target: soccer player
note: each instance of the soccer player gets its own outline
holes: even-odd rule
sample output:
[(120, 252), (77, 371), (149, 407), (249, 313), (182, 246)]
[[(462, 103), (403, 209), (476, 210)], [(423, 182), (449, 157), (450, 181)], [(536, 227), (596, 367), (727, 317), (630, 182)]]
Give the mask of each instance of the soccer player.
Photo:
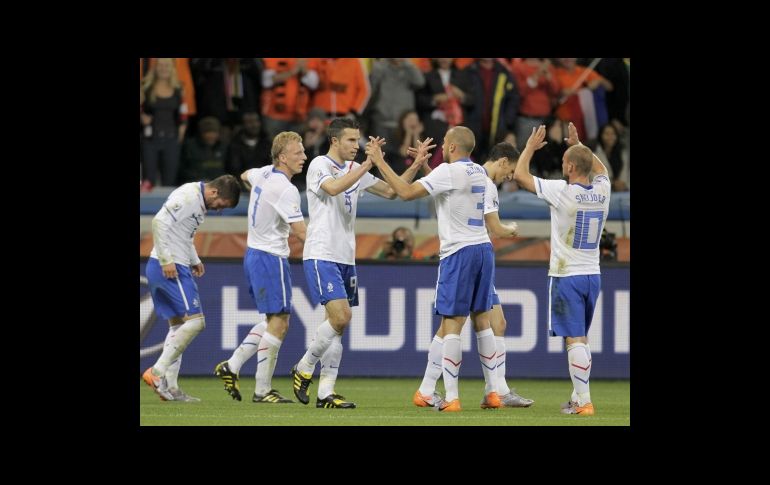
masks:
[(287, 131), (277, 134), (273, 141), (271, 152), (273, 163), (269, 166), (247, 170), (241, 174), (241, 178), (251, 192), (248, 211), (248, 248), (244, 260), (244, 268), (249, 291), (259, 311), (268, 318), (254, 326), (241, 344), (233, 353), (229, 360), (219, 363), (215, 368), (215, 372), (224, 382), (224, 388), (234, 399), (241, 400), (238, 378), (242, 365), (256, 353), (258, 357), (255, 389), (252, 401), (256, 403), (289, 403), (293, 401), (282, 396), (271, 384), (278, 352), (287, 331), (291, 307), (292, 286), (288, 258), (290, 253), (288, 238), (290, 230), (304, 243), (306, 232), (306, 226), (300, 208), (300, 195), (297, 189), (290, 181), (293, 176), (301, 173), (306, 159), (301, 136), (294, 132)]
[(164, 401), (200, 401), (182, 392), (177, 382), (182, 353), (199, 332), (205, 328), (205, 322), (197, 286), (192, 276), (201, 277), (205, 270), (193, 244), (194, 235), (201, 224), (207, 211), (235, 207), (238, 203), (241, 189), (236, 178), (231, 175), (223, 175), (209, 182), (193, 182), (182, 185), (173, 191), (152, 221), (153, 240), (154, 246), (146, 266), (146, 271), (154, 307), (158, 315), (168, 320), (170, 326), (162, 352), (155, 364), (144, 372), (143, 379)]
[[(355, 403), (348, 401), (334, 390), (342, 353), (341, 337), (352, 317), (351, 307), (358, 306), (357, 279), (355, 264), (355, 237), (354, 230), (358, 197), (363, 190), (385, 198), (394, 199), (396, 194), (387, 183), (368, 173), (373, 163), (368, 157), (361, 165), (352, 161), (357, 153), (360, 135), (358, 122), (347, 118), (335, 118), (327, 128), (330, 144), (329, 153), (312, 159), (307, 174), (307, 192), (309, 211), (309, 222), (303, 256), (305, 273), (312, 301), (316, 306), (319, 302), (325, 306), (325, 320), (318, 326), (314, 340), (298, 363), (291, 370), (294, 394), (302, 404), (309, 404), (308, 390), (317, 362), (321, 361), (320, 379), (316, 404), (316, 408), (355, 408)], [(402, 176), (404, 183), (411, 182), (421, 165), (414, 163)], [(385, 140), (377, 140), (381, 145)]]
[[(441, 315), (445, 334), (442, 354), (443, 374), (447, 398), (436, 408), (440, 411), (460, 411), (458, 377), (462, 359), (460, 332), (469, 314), (476, 330), (478, 350), (482, 361), (491, 362), (496, 353), (495, 341), (490, 326), (494, 272), (494, 258), (492, 246), (484, 224), (484, 201), (487, 184), (487, 177), (484, 168), (470, 160), (470, 155), (476, 143), (472, 130), (462, 126), (455, 126), (446, 133), (442, 147), (445, 163), (439, 165), (428, 175), (411, 184), (399, 179), (385, 161), (378, 143), (369, 143), (367, 153), (390, 185), (401, 199), (410, 200), (431, 195), (435, 199), (440, 243), (440, 261), (436, 292), (435, 313)], [(491, 391), (484, 397), (491, 407), (501, 407), (500, 399), (496, 391)], [(417, 147), (425, 155), (432, 138), (428, 138)], [(483, 366), (486, 382), (493, 382), (490, 368)]]
[[(493, 285), (493, 307), (491, 313), (491, 326), (496, 345), (496, 360), (481, 355), (482, 368), (492, 371), (484, 373), (485, 378), (489, 377), (485, 385), (485, 395), (480, 403), (482, 408), (494, 408), (486, 397), (494, 390), (500, 398), (501, 407), (529, 407), (534, 401), (521, 396), (508, 386), (505, 378), (506, 364), (505, 330), (506, 322), (499, 298)], [(517, 233), (517, 226), (515, 222), (508, 224), (501, 223), (498, 213), (499, 208), (497, 185), (512, 178), (513, 171), (520, 154), (512, 144), (503, 142), (495, 145), (490, 152), (488, 160), (483, 166), (487, 174), (484, 213), (485, 224), (489, 232), (498, 237), (514, 237)], [(429, 347), (428, 362), (422, 383), (413, 396), (413, 403), (420, 407), (433, 407), (440, 403), (442, 397), (435, 392), (436, 384), (442, 373), (442, 355), (445, 332), (444, 325), (440, 326)], [(429, 173), (427, 165), (424, 170)], [(485, 335), (483, 330), (480, 334)]]
[(548, 323), (549, 335), (565, 337), (569, 372), (573, 385), (571, 400), (561, 406), (564, 414), (594, 415), (594, 407), (591, 400), (589, 382), (592, 359), (587, 337), (601, 285), (600, 268), (600, 237), (608, 214), (610, 198), (610, 183), (607, 169), (596, 155), (579, 141), (576, 127), (570, 121), (566, 141), (569, 146), (562, 158), (562, 170), (566, 180), (545, 180), (531, 175), (529, 165), (534, 151), (545, 145), (545, 125), (534, 128), (514, 172), (514, 178), (520, 187), (535, 193), (550, 205), (551, 221), (551, 251), (549, 273), (549, 306)]

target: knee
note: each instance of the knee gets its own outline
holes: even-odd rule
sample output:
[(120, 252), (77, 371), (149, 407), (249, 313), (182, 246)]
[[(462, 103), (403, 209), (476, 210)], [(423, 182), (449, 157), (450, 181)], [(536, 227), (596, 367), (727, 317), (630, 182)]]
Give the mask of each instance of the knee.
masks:
[(200, 313), (185, 317), (185, 324), (187, 324), (190, 329), (195, 331), (198, 333), (205, 329), (205, 319), (204, 314)]
[(330, 316), (330, 323), (335, 329), (339, 329), (347, 327), (349, 323), (352, 318), (352, 312), (350, 308), (345, 308), (331, 315)]

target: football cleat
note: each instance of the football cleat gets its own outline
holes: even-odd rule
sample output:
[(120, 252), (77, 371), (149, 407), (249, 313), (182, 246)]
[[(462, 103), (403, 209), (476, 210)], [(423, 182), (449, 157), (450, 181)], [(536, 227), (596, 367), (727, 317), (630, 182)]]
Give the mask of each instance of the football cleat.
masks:
[(168, 401), (173, 400), (173, 397), (168, 391), (165, 384), (165, 376), (161, 378), (162, 377), (155, 376), (152, 372), (152, 366), (143, 373), (142, 377), (145, 383), (152, 388), (155, 393), (159, 396), (162, 401)]
[(169, 389), (168, 392), (173, 397), (172, 401), (187, 402), (200, 402), (201, 400), (200, 398), (194, 397), (186, 394), (183, 390), (179, 389)]
[(562, 408), (561, 411), (562, 414), (575, 414), (585, 416), (591, 416), (595, 414), (593, 405), (589, 402), (582, 406), (578, 406), (577, 403), (573, 403), (573, 405), (568, 408)]
[(416, 406), (421, 407), (434, 407), (436, 403), (441, 401), (442, 399), (441, 395), (435, 392), (430, 396), (422, 395), (418, 389), (415, 393), (413, 397), (413, 402)]
[(233, 399), (241, 401), (242, 399), (239, 389), (238, 379), (238, 375), (232, 372), (226, 360), (216, 365), (214, 374), (221, 378), (224, 383), (224, 388)]
[(252, 399), (252, 402), (257, 403), (293, 403), (294, 401), (283, 396), (275, 389), (271, 389), (269, 392), (264, 395), (257, 395), (255, 392)]
[(343, 396), (338, 394), (331, 394), (322, 400), (317, 397), (316, 408), (350, 408), (348, 409), (356, 408), (356, 404), (352, 402), (345, 401)]
[(312, 374), (302, 372), (297, 370), (297, 366), (295, 365), (290, 372), (293, 382), (293, 391), (298, 400), (306, 406), (309, 402), (308, 389), (310, 384), (312, 383)]
[(504, 407), (527, 407), (531, 406), (534, 402), (534, 400), (522, 397), (515, 392), (515, 390), (511, 389), (510, 393), (500, 397), (501, 400)]
[(485, 395), (481, 401), (480, 406), (483, 409), (492, 409), (499, 408), (503, 407), (503, 404), (497, 393), (493, 391)]

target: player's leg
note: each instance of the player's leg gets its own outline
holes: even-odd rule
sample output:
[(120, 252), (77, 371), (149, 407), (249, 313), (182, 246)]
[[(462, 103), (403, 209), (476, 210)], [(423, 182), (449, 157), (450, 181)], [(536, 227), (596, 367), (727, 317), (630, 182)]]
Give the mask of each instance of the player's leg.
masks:
[(567, 408), (562, 407), (562, 412), (568, 414), (593, 415), (594, 409), (591, 400), (589, 383), (590, 379), (591, 361), (587, 345), (587, 335), (599, 287), (592, 277), (597, 275), (582, 275), (557, 278), (551, 276), (549, 284), (549, 312), (550, 326), (552, 335), (564, 337), (568, 359), (568, 368), (570, 377), (573, 384), (573, 396), (577, 400)]
[(419, 388), (415, 393), (413, 397), (413, 403), (420, 407), (433, 407), (442, 397), (435, 392), (437, 382), (442, 373), (442, 359), (445, 330), (442, 323), (433, 338), (429, 347), (427, 364), (423, 379)]
[(460, 315), (456, 316), (443, 316), (441, 325), (445, 328), (445, 332), (442, 356), (442, 371), (446, 396), (444, 402), (440, 403), (436, 409), (440, 411), (460, 411), (461, 407), (459, 397), (459, 386), (458, 382), (460, 369), (462, 362), (462, 352), (460, 336), (461, 331), (464, 324), (467, 319), (467, 315)]
[(334, 338), (341, 335), (341, 331), (349, 322), (352, 315), (340, 266), (336, 263), (320, 260), (305, 260), (303, 264), (310, 295), (313, 304), (324, 304), (327, 318), (317, 328), (313, 341), (301, 359), (291, 370), (290, 374), (293, 380), (293, 389), (296, 397), (304, 404), (309, 403), (308, 390), (316, 364), (321, 357), (333, 343)]
[(289, 313), (283, 313), (273, 314), (269, 313), (267, 327), (260, 344), (258, 351), (258, 358), (255, 390), (252, 401), (259, 403), (290, 403), (294, 401), (281, 395), (277, 390), (272, 388), (272, 379), (279, 350), (288, 329)]
[(482, 409), (503, 407), (497, 392), (497, 364), (494, 334), (491, 328), (491, 311), (494, 301), (494, 256), (491, 244), (487, 243), (467, 247), (468, 255), (466, 261), (471, 262), (470, 266), (465, 272), (472, 283), (466, 291), (470, 291), (472, 296), (470, 313), (477, 340), (477, 348), (485, 382), (485, 393), (481, 403)]
[(491, 313), (491, 326), (495, 337), (496, 351), (496, 366), (497, 392), (504, 407), (528, 407), (535, 401), (523, 397), (517, 394), (514, 389), (509, 388), (506, 381), (506, 367), (507, 351), (505, 343), (505, 332), (507, 324), (501, 304), (498, 296), (495, 291), (493, 298), (493, 307)]
[[(189, 344), (205, 327), (205, 320), (200, 303), (197, 285), (193, 279), (190, 267), (176, 264), (178, 277), (173, 279), (166, 279), (163, 275), (158, 260), (151, 258), (148, 262), (146, 273), (156, 311), (158, 315), (169, 320), (171, 325), (175, 327), (174, 332), (168, 335), (162, 352), (156, 363), (143, 374), (144, 381), (157, 393), (167, 369), (183, 352)], [(180, 317), (183, 321), (182, 325), (177, 325)]]
[(330, 302), (326, 307), (327, 319), (339, 333), (333, 338), (330, 346), (322, 355), (320, 360), (321, 365), (316, 407), (335, 407), (351, 408), (356, 407), (354, 403), (346, 401), (344, 397), (334, 391), (340, 366), (343, 349), (341, 340), (342, 334), (352, 318), (352, 307), (358, 306), (358, 286), (356, 270), (354, 265), (337, 264), (345, 286), (347, 309), (341, 300), (336, 303)]

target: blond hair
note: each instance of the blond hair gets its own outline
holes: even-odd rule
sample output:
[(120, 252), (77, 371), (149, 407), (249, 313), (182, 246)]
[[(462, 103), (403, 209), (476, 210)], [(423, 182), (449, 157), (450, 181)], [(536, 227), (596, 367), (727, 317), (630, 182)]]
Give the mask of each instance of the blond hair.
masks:
[(273, 165), (277, 164), (280, 155), (290, 142), (302, 142), (302, 137), (298, 133), (291, 131), (284, 131), (275, 136), (271, 150), (271, 154)]
[(150, 103), (154, 103), (156, 100), (156, 96), (153, 88), (157, 81), (158, 81), (156, 73), (158, 66), (161, 62), (169, 61), (171, 64), (171, 73), (169, 81), (170, 84), (173, 89), (182, 89), (180, 81), (179, 81), (174, 58), (158, 58), (155, 64), (147, 73), (141, 84), (142, 90), (146, 95)]

